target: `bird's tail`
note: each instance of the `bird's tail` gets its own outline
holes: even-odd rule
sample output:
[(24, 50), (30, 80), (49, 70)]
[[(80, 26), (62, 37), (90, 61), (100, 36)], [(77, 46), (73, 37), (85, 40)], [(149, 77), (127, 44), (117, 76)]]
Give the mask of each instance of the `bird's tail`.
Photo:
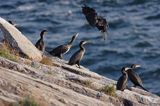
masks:
[(148, 92), (150, 92), (148, 90), (141, 85), (139, 85), (142, 89)]

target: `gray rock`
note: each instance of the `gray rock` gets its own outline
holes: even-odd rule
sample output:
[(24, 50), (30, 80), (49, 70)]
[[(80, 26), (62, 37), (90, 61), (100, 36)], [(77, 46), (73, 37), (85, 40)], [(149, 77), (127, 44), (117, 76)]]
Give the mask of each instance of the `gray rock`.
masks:
[[(33, 67), (33, 64), (25, 64), (25, 60), (28, 62), (32, 63), (32, 61), (26, 59), (19, 59), (24, 60), (19, 63), (14, 62), (1, 57), (0, 58), (0, 106), (2, 101), (6, 103), (13, 103), (24, 97), (26, 94), (34, 97), (38, 103), (43, 104), (43, 106), (160, 106), (160, 97), (151, 93), (142, 90), (137, 88), (133, 88), (130, 90), (116, 91), (116, 96), (111, 96), (103, 92), (99, 92), (97, 89), (102, 86), (115, 84), (117, 82), (99, 75), (85, 68), (81, 69), (74, 67), (76, 66), (66, 66), (65, 61), (61, 61), (58, 59), (54, 58), (54, 62), (62, 65), (58, 66), (48, 66), (37, 62), (38, 67)], [(90, 81), (90, 83), (85, 85), (84, 81)], [(64, 67), (69, 67), (67, 68), (64, 69)]]
[(0, 29), (2, 30), (4, 37), (5, 41), (7, 41), (10, 45), (12, 47), (18, 51), (24, 54), (29, 58), (35, 61), (41, 61), (42, 57), (42, 55), (38, 49), (22, 34), (18, 29), (9, 23), (4, 19), (0, 17)]

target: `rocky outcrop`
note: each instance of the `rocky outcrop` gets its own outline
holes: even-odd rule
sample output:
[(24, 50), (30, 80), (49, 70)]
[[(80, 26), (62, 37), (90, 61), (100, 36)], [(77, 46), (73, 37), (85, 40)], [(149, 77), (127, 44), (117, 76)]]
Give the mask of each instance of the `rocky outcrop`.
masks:
[(42, 56), (40, 52), (26, 37), (15, 27), (2, 18), (0, 16), (0, 28), (2, 31), (5, 39), (10, 45), (12, 47), (20, 52), (21, 52), (27, 56), (29, 58), (35, 61), (40, 61), (42, 58)]
[[(19, 50), (28, 56), (31, 60), (19, 57), (19, 59), (14, 62), (0, 56), (0, 106), (11, 106), (16, 103), (22, 100), (27, 96), (31, 96), (42, 106), (160, 106), (160, 97), (148, 92), (142, 90), (137, 88), (130, 88), (123, 91), (116, 91), (115, 88), (116, 81), (102, 76), (87, 69), (82, 66), (80, 69), (75, 66), (68, 65), (66, 61), (53, 57), (46, 53), (44, 53), (44, 57), (50, 59), (50, 65), (45, 65), (35, 61), (39, 61), (42, 59), (41, 54), (28, 39), (21, 34), (15, 27), (11, 25), (6, 21), (0, 17), (0, 27), (3, 32), (5, 39), (9, 42), (11, 46), (16, 48), (16, 50)], [(112, 88), (109, 88), (106, 93), (103, 89), (107, 86), (112, 86)], [(45, 61), (42, 62), (45, 63)]]
[(18, 101), (25, 97), (26, 95), (30, 95), (35, 98), (43, 106), (160, 106), (160, 97), (148, 92), (142, 90), (137, 88), (131, 88), (130, 90), (126, 89), (124, 92), (120, 91), (115, 91), (116, 95), (112, 96), (99, 91), (98, 89), (104, 86), (109, 85), (115, 85), (116, 81), (107, 78), (93, 72), (83, 67), (80, 69), (75, 66), (70, 66), (66, 64), (66, 61), (57, 58), (51, 57), (53, 61), (53, 65), (49, 66), (36, 62), (31, 61), (23, 58), (20, 58), (18, 63), (8, 60), (4, 58), (0, 57), (0, 103), (13, 103)]

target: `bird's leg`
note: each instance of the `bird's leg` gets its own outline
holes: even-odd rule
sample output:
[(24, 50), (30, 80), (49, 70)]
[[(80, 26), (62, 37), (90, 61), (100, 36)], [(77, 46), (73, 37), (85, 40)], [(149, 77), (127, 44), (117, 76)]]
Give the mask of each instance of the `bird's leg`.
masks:
[(136, 88), (136, 85), (132, 86)]
[(80, 68), (81, 68), (80, 65), (80, 61), (78, 61), (77, 64), (79, 67)]
[(60, 55), (60, 59), (63, 59), (63, 55), (61, 53)]

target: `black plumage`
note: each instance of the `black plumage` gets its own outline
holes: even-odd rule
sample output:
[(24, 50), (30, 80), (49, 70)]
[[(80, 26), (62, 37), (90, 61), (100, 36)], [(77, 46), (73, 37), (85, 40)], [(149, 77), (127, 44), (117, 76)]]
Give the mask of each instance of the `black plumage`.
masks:
[(97, 15), (96, 11), (94, 10), (96, 9), (91, 8), (86, 5), (85, 4), (82, 8), (82, 11), (86, 18), (88, 22), (91, 26), (95, 26), (96, 22), (96, 19), (95, 19)]
[(128, 77), (127, 70), (131, 68), (124, 67), (121, 69), (122, 75), (118, 80), (117, 82), (116, 89), (119, 90), (124, 91), (125, 88), (126, 90), (128, 79)]
[(102, 32), (107, 32), (108, 23), (107, 23), (106, 19), (101, 16), (96, 16), (96, 27)]
[(42, 30), (44, 31), (41, 31), (40, 35), (40, 39), (37, 41), (35, 45), (37, 49), (38, 49), (43, 52), (44, 52), (45, 48), (44, 40), (43, 37), (45, 34), (46, 32), (47, 34), (47, 30)]
[[(107, 34), (108, 23), (104, 17), (98, 15), (95, 9), (92, 8), (87, 6), (88, 5), (84, 5), (82, 8), (82, 12), (85, 16), (89, 24), (94, 27), (97, 27), (98, 30), (102, 32), (103, 32), (103, 37), (105, 41), (105, 35)], [(105, 31), (106, 33), (106, 34), (104, 33)]]
[(132, 70), (137, 68), (141, 66), (140, 65), (134, 64), (132, 64), (131, 67), (132, 69), (128, 70), (128, 76), (131, 81), (134, 85), (135, 87), (138, 86), (147, 91), (149, 91), (143, 87), (142, 81), (139, 75), (136, 73), (134, 72), (136, 71)]
[(76, 35), (72, 36), (72, 38), (67, 44), (61, 45), (55, 48), (51, 51), (49, 53), (54, 56), (58, 57), (62, 59), (64, 54), (68, 52), (72, 46), (73, 43), (76, 38), (77, 38), (78, 34), (79, 33), (75, 34)]
[(83, 57), (85, 52), (85, 48), (82, 46), (88, 42), (86, 41), (81, 41), (79, 45), (80, 49), (72, 55), (70, 59), (68, 64), (71, 65), (77, 64), (79, 67), (80, 69), (80, 62)]

